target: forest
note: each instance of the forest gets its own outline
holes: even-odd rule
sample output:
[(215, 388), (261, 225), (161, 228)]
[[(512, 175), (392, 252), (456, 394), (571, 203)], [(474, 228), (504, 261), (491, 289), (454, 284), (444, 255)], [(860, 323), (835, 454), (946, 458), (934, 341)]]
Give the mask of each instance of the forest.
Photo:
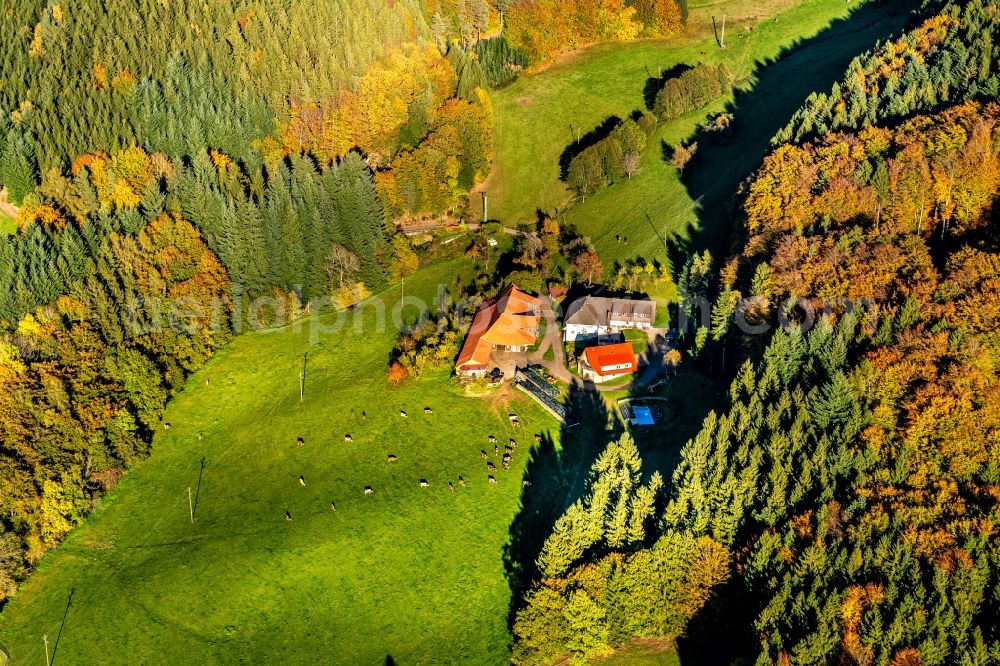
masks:
[[(826, 100), (850, 96), (839, 83), (830, 96), (812, 96), (778, 138), (805, 137), (803, 142), (776, 146), (741, 193), (742, 247), (714, 277), (710, 255), (691, 257), (680, 278), (681, 295), (712, 297), (711, 324), (687, 339), (690, 353), (701, 359), (736, 354), (727, 408), (709, 413), (699, 434), (684, 447), (671, 483), (638, 475), (642, 463), (628, 439), (612, 443), (591, 470), (588, 493), (559, 518), (535, 561), (534, 580), (514, 623), (516, 663), (554, 663), (568, 653), (580, 659), (597, 658), (640, 638), (672, 636), (720, 663), (987, 664), (1000, 660), (996, 620), (1000, 595), (1000, 546), (995, 535), (1000, 513), (1000, 364), (996, 326), (1000, 268), (996, 211), (1000, 150), (995, 84), (997, 5), (973, 2), (931, 7), (910, 33), (855, 60), (845, 80), (883, 90), (915, 83), (907, 67), (935, 80), (939, 95), (897, 102), (872, 94), (866, 111), (840, 103), (833, 121), (822, 121)], [(780, 315), (785, 323), (762, 341), (735, 324), (774, 324)], [(727, 646), (717, 645), (720, 631), (733, 638)], [(888, 82), (882, 87), (866, 83), (877, 76)]]

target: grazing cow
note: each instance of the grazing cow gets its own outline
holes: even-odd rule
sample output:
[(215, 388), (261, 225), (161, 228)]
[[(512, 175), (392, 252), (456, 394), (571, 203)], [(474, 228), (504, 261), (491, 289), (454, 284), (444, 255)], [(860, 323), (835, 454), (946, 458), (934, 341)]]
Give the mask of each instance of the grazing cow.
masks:
[(205, 381), (205, 385), (209, 385), (210, 381), (209, 383), (209, 378), (206, 378)]
[(432, 408), (428, 407), (424, 407), (424, 413), (427, 414), (432, 414), (433, 412)]
[(299, 445), (300, 447), (304, 445), (304, 438), (300, 437), (298, 437), (296, 441), (298, 447)]
[(541, 443), (542, 439), (542, 435), (536, 433), (534, 436), (536, 443)]
[(396, 462), (397, 460), (397, 456), (392, 454), (391, 454), (387, 456), (387, 461), (391, 463), (392, 462)]
[(366, 420), (367, 416), (365, 411), (363, 411), (362, 410), (361, 415), (362, 420)]
[(512, 452), (513, 452), (513, 448), (509, 446), (505, 446), (504, 453), (505, 453), (505, 457), (509, 457)]
[(486, 460), (488, 457), (486, 450), (481, 450), (481, 455), (484, 460)]
[(521, 484), (525, 487), (531, 486), (532, 485), (530, 481), (527, 480), (523, 480)]
[(508, 461), (506, 461), (502, 463), (502, 466), (505, 471), (509, 471), (510, 465)]
[(351, 434), (345, 434), (344, 438), (346, 442), (353, 442), (353, 438), (352, 438)]
[(204, 434), (199, 432), (198, 437), (199, 440), (202, 440)]
[(512, 438), (510, 438), (509, 441), (509, 445), (514, 448), (516, 448), (517, 444), (516, 440)]
[(428, 480), (424, 479), (420, 479), (419, 484), (420, 488), (425, 488), (429, 486)]
[(489, 462), (488, 461), (487, 466), (488, 471), (495, 471), (496, 469), (495, 465), (491, 462)]
[(164, 429), (169, 430), (171, 426), (172, 425), (168, 422), (165, 422), (163, 425)]
[(507, 453), (502, 457), (503, 462), (508, 463), (511, 461), (512, 457), (509, 453)]
[(286, 510), (284, 514), (285, 520), (291, 523), (292, 519), (290, 512)]
[(331, 501), (331, 509), (332, 511), (336, 511), (336, 506), (335, 501)]
[(499, 450), (498, 445), (495, 444), (494, 447), (494, 454), (495, 456), (499, 455)]
[(454, 492), (454, 487), (451, 481), (448, 482), (448, 487), (449, 491)]
[(404, 410), (400, 410), (400, 416), (404, 418), (408, 417), (407, 416), (407, 414)]
[(460, 476), (459, 476), (458, 480), (460, 485), (463, 487), (465, 486), (465, 482), (464, 477)]
[(488, 475), (488, 482), (495, 485), (497, 483), (496, 478), (492, 475)]
[(496, 443), (496, 437), (493, 435), (489, 435), (488, 438), (489, 443)]
[(367, 495), (373, 494), (373, 488), (370, 486), (365, 486), (364, 489), (364, 494)]
[(304, 487), (306, 485), (304, 479), (304, 477), (300, 475), (299, 480), (300, 485)]

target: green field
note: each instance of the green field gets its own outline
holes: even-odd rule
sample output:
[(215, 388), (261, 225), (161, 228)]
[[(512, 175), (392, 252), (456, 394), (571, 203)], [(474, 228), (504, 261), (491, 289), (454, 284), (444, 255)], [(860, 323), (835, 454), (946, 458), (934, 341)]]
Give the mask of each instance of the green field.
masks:
[[(690, 243), (727, 252), (731, 225), (730, 206), (739, 183), (760, 163), (770, 139), (811, 92), (828, 88), (855, 55), (900, 28), (912, 3), (898, 2), (887, 12), (884, 3), (862, 5), (814, 0), (805, 0), (788, 9), (784, 4), (763, 5), (756, 22), (748, 17), (729, 24), (726, 50), (719, 50), (709, 28), (686, 38), (622, 44), (604, 44), (588, 49), (536, 75), (524, 77), (494, 96), (497, 125), (497, 169), (489, 184), (491, 215), (509, 224), (535, 220), (538, 211), (556, 215), (593, 239), (607, 266), (638, 256), (661, 262), (678, 259), (665, 253), (665, 246), (682, 250)], [(622, 118), (644, 106), (643, 91), (646, 79), (676, 65), (724, 60), (742, 81), (736, 95), (718, 99), (712, 106), (663, 125), (642, 156), (640, 173), (571, 207), (571, 195), (559, 178), (559, 156), (570, 143), (614, 114)], [(691, 136), (705, 116), (728, 108), (735, 115), (737, 134), (726, 145), (704, 146), (683, 179), (665, 162), (661, 141), (672, 145)], [(693, 3), (692, 12), (719, 15), (748, 5), (744, 2)], [(615, 241), (615, 234), (629, 238), (628, 245)]]
[(0, 210), (0, 235), (8, 235), (16, 233), (17, 229), (16, 221)]
[[(393, 333), (373, 331), (374, 310), (369, 308), (362, 333), (344, 332), (324, 335), (312, 346), (306, 328), (244, 335), (195, 376), (164, 417), (173, 426), (157, 435), (151, 460), (130, 473), (93, 516), (51, 553), (0, 617), (0, 644), (17, 664), (43, 663), (43, 633), (56, 642), (58, 664), (270, 662), (384, 663), (388, 655), (402, 663), (456, 662), (503, 663), (510, 652), (506, 619), (510, 598), (502, 554), (522, 493), (521, 478), (535, 431), (558, 438), (557, 422), (522, 397), (509, 405), (524, 424), (516, 433), (508, 424), (508, 405), (466, 397), (440, 373), (390, 390), (383, 375)], [(521, 440), (511, 472), (497, 471), (498, 485), (490, 486), (480, 452), (489, 433)], [(461, 267), (453, 261), (429, 269), (408, 281), (407, 293), (428, 298)], [(298, 372), (308, 351), (305, 402), (298, 403)], [(196, 523), (189, 522), (187, 488), (197, 495)], [(374, 486), (374, 495), (364, 496), (364, 485)]]

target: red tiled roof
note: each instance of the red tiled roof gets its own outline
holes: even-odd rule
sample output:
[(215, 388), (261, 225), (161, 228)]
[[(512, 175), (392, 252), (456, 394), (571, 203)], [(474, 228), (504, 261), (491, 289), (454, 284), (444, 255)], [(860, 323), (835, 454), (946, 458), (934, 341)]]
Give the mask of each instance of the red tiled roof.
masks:
[(631, 344), (626, 342), (609, 345), (589, 347), (584, 350), (584, 358), (587, 364), (600, 376), (614, 375), (635, 372), (637, 365), (637, 360)]
[(509, 285), (497, 298), (484, 302), (477, 313), (458, 357), (457, 367), (461, 370), (480, 370), (486, 367), (493, 346), (529, 346), (535, 342), (535, 335), (530, 331), (538, 328), (540, 321), (539, 309), (541, 304), (538, 299), (519, 290), (513, 285)]

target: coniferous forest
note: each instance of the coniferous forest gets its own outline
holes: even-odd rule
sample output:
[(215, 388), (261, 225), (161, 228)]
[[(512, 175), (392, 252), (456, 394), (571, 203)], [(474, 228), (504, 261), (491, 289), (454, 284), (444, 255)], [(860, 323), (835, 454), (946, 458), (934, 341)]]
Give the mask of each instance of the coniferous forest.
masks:
[[(872, 44), (780, 123), (764, 158), (732, 196), (732, 242), (719, 262), (695, 248), (675, 264), (676, 299), (670, 308), (677, 358), (724, 389), (678, 455), (672, 474), (649, 473), (633, 435), (610, 435), (581, 477), (586, 490), (555, 515), (531, 562), (520, 563), (508, 623), (513, 664), (588, 663), (645, 640), (663, 641), (710, 664), (982, 665), (1000, 663), (1000, 4), (996, 0), (928, 0), (914, 4), (903, 32)], [(44, 560), (151, 451), (168, 405), (195, 374), (246, 330), (281, 326), (318, 308), (350, 309), (437, 261), (404, 231), (481, 222), (478, 196), (495, 173), (496, 91), (549, 66), (561, 53), (597, 43), (691, 38), (684, 4), (669, 0), (129, 0), (0, 0), (0, 203), (16, 211), (9, 234), (0, 229), (0, 609)], [(709, 58), (657, 83), (645, 111), (607, 125), (601, 137), (568, 147), (558, 167), (574, 204), (631, 181), (650, 147), (667, 149), (663, 126), (752, 84)], [(630, 269), (601, 259), (592, 243), (539, 212), (538, 229), (517, 230), (510, 254), (497, 260), (482, 235), (463, 251), (479, 274), (453, 278), (477, 303), (500, 290), (497, 276), (557, 287), (541, 269), (567, 262), (579, 288)], [(455, 311), (403, 332), (389, 357), (390, 383), (423, 381), (402, 360), (433, 355), (432, 371), (451, 366), (463, 335)], [(709, 301), (709, 322), (686, 324), (686, 296)], [(700, 168), (693, 142), (681, 174)], [(646, 278), (675, 269), (643, 262)]]
[[(737, 349), (745, 359), (734, 373), (726, 409), (712, 413), (686, 447), (659, 506), (639, 478), (600, 458), (591, 473), (591, 493), (560, 518), (537, 558), (537, 579), (515, 621), (515, 662), (554, 662), (561, 655), (598, 656), (637, 637), (680, 636), (717, 663), (798, 664), (987, 664), (1000, 662), (1000, 544), (995, 533), (1000, 514), (1000, 347), (996, 333), (1000, 260), (995, 202), (1000, 182), (1000, 133), (996, 84), (1000, 9), (994, 2), (927, 4), (912, 31), (857, 58), (831, 92), (813, 95), (775, 139), (801, 141), (777, 146), (742, 191), (742, 247), (722, 269), (711, 324), (731, 332), (702, 353), (719, 355)], [(764, 345), (734, 328), (736, 314), (752, 325), (771, 321), (780, 311), (790, 324), (774, 332)], [(630, 440), (610, 446), (604, 456), (636, 457)]]

